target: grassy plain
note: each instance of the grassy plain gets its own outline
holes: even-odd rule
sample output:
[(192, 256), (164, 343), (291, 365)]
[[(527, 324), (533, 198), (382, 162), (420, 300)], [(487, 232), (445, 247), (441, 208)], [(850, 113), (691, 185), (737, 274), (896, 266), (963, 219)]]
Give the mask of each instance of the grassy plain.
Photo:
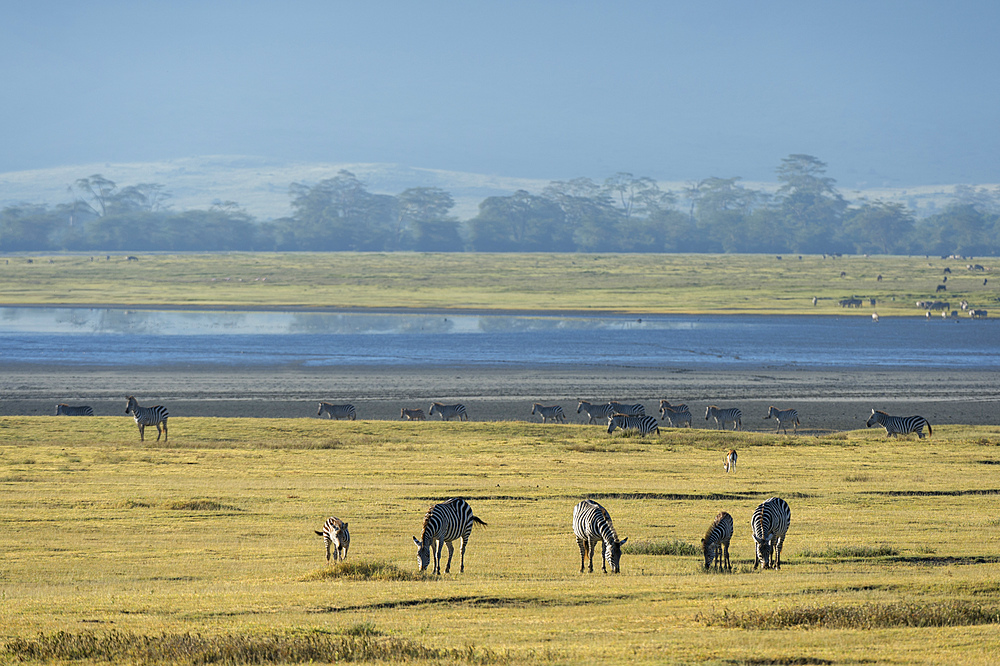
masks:
[[(877, 299), (879, 314), (923, 316), (913, 303), (917, 300), (947, 300), (955, 310), (963, 298), (974, 308), (989, 308), (1000, 294), (1000, 280), (984, 285), (984, 273), (968, 271), (964, 260), (887, 256), (825, 258), (820, 256), (726, 255), (640, 254), (593, 255), (585, 254), (250, 253), (230, 254), (141, 255), (136, 262), (121, 256), (55, 256), (11, 257), (0, 265), (0, 304), (164, 306), (198, 308), (284, 307), (328, 309), (367, 307), (448, 309), (477, 309), (649, 313), (871, 314), (871, 306), (845, 311), (837, 302), (852, 297)], [(947, 266), (953, 271), (942, 294), (937, 292)], [(989, 260), (978, 258), (975, 262), (994, 268)]]
[[(684, 430), (647, 438), (610, 436), (600, 427), (493, 422), (471, 423), (172, 418), (170, 443), (139, 442), (134, 424), (127, 418), (0, 417), (0, 662), (86, 660), (143, 663), (358, 661), (434, 663), (995, 664), (1000, 616), (1000, 557), (996, 539), (1000, 427), (936, 426), (932, 439), (888, 441), (880, 431), (854, 431), (816, 438)], [(430, 503), (463, 495), (489, 527), (474, 530), (463, 574), (417, 575), (412, 540)], [(573, 505), (589, 495), (607, 506), (622, 537), (629, 536), (621, 575), (579, 574), (579, 553), (570, 526)], [(748, 520), (754, 506), (772, 494), (786, 498), (793, 512), (781, 571), (753, 572)], [(735, 516), (732, 574), (706, 573), (691, 551), (719, 509)], [(330, 514), (350, 522), (352, 544), (347, 566), (326, 567), (322, 540), (313, 533)], [(722, 472), (723, 452), (734, 445), (741, 453), (735, 475)]]

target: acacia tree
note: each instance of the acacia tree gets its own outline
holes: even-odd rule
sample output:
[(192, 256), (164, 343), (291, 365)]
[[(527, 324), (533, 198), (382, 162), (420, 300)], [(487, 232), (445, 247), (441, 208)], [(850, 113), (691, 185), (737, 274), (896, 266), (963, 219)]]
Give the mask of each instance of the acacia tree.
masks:
[(474, 250), (507, 252), (514, 251), (572, 251), (570, 235), (564, 224), (564, 216), (560, 207), (549, 199), (520, 190), (511, 195), (504, 197), (489, 197), (480, 204), (479, 214), (469, 221), (470, 241)]
[(783, 160), (777, 171), (778, 180), (782, 183), (776, 194), (777, 206), (775, 213), (780, 219), (780, 226), (788, 235), (790, 250), (798, 252), (810, 252), (823, 253), (832, 251), (840, 236), (842, 220), (847, 203), (835, 188), (835, 179), (824, 176), (827, 165), (813, 156), (800, 154), (793, 154)]
[(748, 237), (749, 230), (748, 219), (760, 197), (760, 193), (754, 190), (749, 190), (739, 185), (740, 177), (724, 178), (713, 177), (699, 181), (694, 205), (697, 227), (712, 243), (716, 243), (723, 252), (746, 252), (751, 241)]
[(905, 247), (914, 228), (915, 220), (912, 211), (902, 204), (877, 200), (873, 202), (866, 202), (858, 208), (849, 212), (845, 224), (845, 229), (850, 235), (857, 250), (863, 252), (873, 247), (886, 254), (890, 254)]
[(408, 188), (397, 196), (397, 210), (396, 225), (393, 231), (396, 246), (401, 248), (412, 247), (424, 251), (457, 251), (462, 249), (462, 240), (459, 230), (458, 220), (449, 214), (454, 205), (454, 200), (448, 192), (439, 188), (431, 187)]
[(292, 216), (281, 221), (281, 234), (286, 245), (296, 249), (341, 250), (386, 250), (395, 216), (396, 199), (390, 196), (369, 193), (361, 181), (351, 172), (341, 169), (336, 177), (323, 180), (313, 186), (297, 183), (290, 185)]

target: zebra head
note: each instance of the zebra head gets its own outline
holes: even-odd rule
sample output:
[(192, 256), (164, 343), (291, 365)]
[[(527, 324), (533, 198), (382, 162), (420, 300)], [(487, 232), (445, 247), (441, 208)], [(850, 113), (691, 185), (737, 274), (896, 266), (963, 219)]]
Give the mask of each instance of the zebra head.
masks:
[(879, 419), (879, 415), (884, 415), (884, 413), (874, 409), (872, 409), (872, 414), (867, 421), (866, 424), (867, 427), (872, 427), (880, 423)]
[(430, 563), (431, 549), (431, 542), (422, 542), (415, 537), (412, 537), (414, 542), (418, 547), (417, 557), (418, 559), (418, 570), (422, 572), (426, 570)]
[(126, 414), (133, 413), (134, 408), (138, 406), (138, 403), (135, 397), (130, 395), (131, 396), (127, 396), (127, 404), (125, 412)]
[(756, 550), (755, 569), (760, 563), (763, 569), (767, 569), (771, 568), (771, 560), (773, 549), (771, 542), (773, 535), (769, 534), (765, 539), (761, 539), (754, 535), (756, 546)]
[(702, 538), (701, 542), (704, 556), (706, 570), (710, 569), (716, 555), (716, 548), (715, 544), (709, 544), (707, 538)]
[(620, 573), (620, 561), (622, 553), (622, 546), (628, 541), (628, 537), (620, 541), (616, 539), (608, 542), (604, 550), (605, 559), (607, 564), (611, 569), (612, 573)]

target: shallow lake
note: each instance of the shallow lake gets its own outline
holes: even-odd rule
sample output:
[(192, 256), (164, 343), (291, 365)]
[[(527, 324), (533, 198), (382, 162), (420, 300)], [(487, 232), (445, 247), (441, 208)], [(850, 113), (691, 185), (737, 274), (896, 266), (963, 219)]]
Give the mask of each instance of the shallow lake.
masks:
[(427, 313), (402, 314), (201, 311), (0, 307), (0, 362), (104, 367), (208, 364), (222, 366), (300, 365), (305, 366), (394, 365), (417, 366), (463, 365), (554, 366), (742, 367), (746, 366), (827, 368), (844, 367), (1000, 369), (1000, 330), (994, 320), (889, 317), (875, 323), (865, 316), (654, 315), (634, 316), (585, 316)]

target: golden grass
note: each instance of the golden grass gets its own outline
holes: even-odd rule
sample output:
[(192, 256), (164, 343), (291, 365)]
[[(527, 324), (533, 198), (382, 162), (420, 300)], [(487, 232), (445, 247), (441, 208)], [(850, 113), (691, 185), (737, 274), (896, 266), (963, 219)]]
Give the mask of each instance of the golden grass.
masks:
[[(137, 442), (130, 418), (4, 417), (0, 419), (0, 614), (0, 662), (295, 663), (352, 659), (370, 663), (686, 663), (713, 664), (827, 663), (988, 664), (996, 659), (1000, 564), (996, 538), (1000, 427), (940, 426), (929, 440), (890, 440), (871, 430), (816, 437), (678, 430), (644, 438), (610, 438), (599, 426), (502, 423), (323, 422), (313, 419), (172, 419), (170, 443)], [(430, 503), (462, 495), (489, 527), (474, 529), (462, 572), (438, 576), (418, 573), (412, 540)], [(570, 526), (573, 505), (589, 495), (610, 510), (620, 537), (630, 537), (619, 575), (579, 574), (579, 552)], [(793, 512), (781, 571), (753, 572), (748, 520), (753, 507), (771, 494), (786, 498)], [(719, 509), (734, 515), (733, 573), (706, 575), (700, 553), (690, 554)], [(350, 559), (327, 567), (322, 539), (313, 534), (331, 514), (351, 522)], [(724, 451), (733, 446), (741, 452), (736, 475), (721, 470)]]
[[(983, 274), (968, 272), (960, 261), (935, 258), (886, 256), (827, 258), (818, 256), (726, 255), (693, 255), (330, 253), (236, 253), (224, 254), (143, 255), (138, 262), (129, 262), (119, 255), (106, 262), (75, 255), (34, 258), (32, 265), (16, 257), (0, 267), (0, 303), (6, 304), (156, 306), (219, 308), (366, 308), (375, 305), (386, 308), (473, 309), (647, 313), (681, 313), (840, 314), (870, 316), (871, 306), (846, 310), (837, 303), (843, 298), (876, 298), (880, 315), (924, 315), (915, 306), (915, 300), (949, 300), (954, 310), (964, 298), (975, 308), (989, 308), (1000, 294), (997, 285), (983, 285)], [(944, 295), (936, 292), (946, 266), (953, 270)], [(988, 258), (976, 260), (990, 266)]]

